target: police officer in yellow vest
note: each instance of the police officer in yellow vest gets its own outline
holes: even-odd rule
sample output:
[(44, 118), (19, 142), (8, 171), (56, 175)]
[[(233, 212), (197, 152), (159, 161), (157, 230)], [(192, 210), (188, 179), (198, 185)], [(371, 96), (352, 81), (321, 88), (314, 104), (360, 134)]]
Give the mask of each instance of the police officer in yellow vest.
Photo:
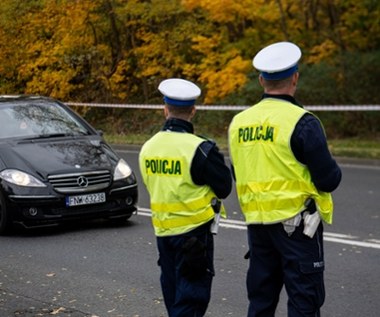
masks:
[(195, 101), (201, 95), (201, 90), (193, 83), (182, 79), (174, 78), (165, 80), (159, 85), (158, 89), (164, 96), (165, 107), (164, 112), (166, 119), (163, 129), (144, 144), (140, 153), (139, 160), (141, 175), (150, 195), (152, 215), (152, 222), (157, 240), (161, 273), (160, 281), (166, 308), (170, 317), (199, 317), (205, 314), (210, 298), (212, 279), (214, 274), (213, 259), (214, 249), (213, 234), (209, 231), (215, 216), (215, 212), (224, 212), (218, 209), (220, 199), (226, 198), (230, 193), (232, 185), (232, 178), (230, 170), (225, 164), (223, 155), (219, 151), (214, 142), (195, 135), (191, 120), (195, 113)]
[(248, 317), (274, 317), (281, 290), (284, 284), (288, 295), (288, 317), (312, 317), (320, 316), (320, 308), (323, 304), (325, 295), (323, 274), (324, 268), (323, 239), (323, 222), (332, 223), (333, 201), (330, 193), (337, 188), (341, 179), (341, 171), (329, 151), (321, 122), (312, 114), (299, 105), (294, 97), (299, 77), (298, 62), (301, 57), (301, 50), (295, 44), (288, 42), (280, 42), (268, 46), (258, 52), (253, 61), (254, 67), (260, 71), (259, 81), (265, 92), (261, 101), (234, 117), (229, 128), (229, 146), (238, 199), (248, 227), (249, 257), (249, 266), (246, 283), (249, 302)]

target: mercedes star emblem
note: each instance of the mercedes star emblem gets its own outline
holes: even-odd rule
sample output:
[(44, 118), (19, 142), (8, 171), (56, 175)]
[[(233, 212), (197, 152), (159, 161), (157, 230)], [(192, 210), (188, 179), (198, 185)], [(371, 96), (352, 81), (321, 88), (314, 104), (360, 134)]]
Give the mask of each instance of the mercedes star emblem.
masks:
[(79, 176), (77, 179), (77, 184), (81, 187), (87, 187), (88, 185), (88, 180), (87, 178), (83, 176)]

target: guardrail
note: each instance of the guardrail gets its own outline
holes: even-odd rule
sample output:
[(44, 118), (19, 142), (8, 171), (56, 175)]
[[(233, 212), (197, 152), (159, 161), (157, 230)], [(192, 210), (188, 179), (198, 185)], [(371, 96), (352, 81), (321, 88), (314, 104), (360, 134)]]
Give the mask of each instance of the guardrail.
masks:
[[(305, 109), (313, 111), (380, 111), (380, 105), (304, 105)], [(90, 107), (113, 108), (152, 109), (161, 109), (165, 106), (163, 105), (133, 104), (114, 104), (92, 103), (87, 103), (67, 102), (66, 105), (71, 106), (86, 106)], [(251, 106), (239, 105), (208, 105), (210, 106), (202, 105), (197, 105), (197, 110), (209, 110), (238, 111), (245, 110)]]

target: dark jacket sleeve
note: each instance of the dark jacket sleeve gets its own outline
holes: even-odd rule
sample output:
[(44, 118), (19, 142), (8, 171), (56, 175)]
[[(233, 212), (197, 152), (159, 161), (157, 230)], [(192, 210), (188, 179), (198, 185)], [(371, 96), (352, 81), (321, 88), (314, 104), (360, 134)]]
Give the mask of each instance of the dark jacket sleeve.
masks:
[(312, 180), (318, 190), (326, 192), (332, 192), (337, 188), (341, 180), (342, 175), (341, 170), (329, 151), (324, 131), (320, 121), (313, 115), (309, 114), (305, 114), (297, 124), (291, 138), (291, 148), (297, 160), (301, 163), (307, 166), (311, 174)]
[(223, 199), (227, 197), (230, 193), (232, 188), (232, 179), (230, 169), (225, 165), (224, 156), (213, 142), (209, 141), (204, 141), (197, 149), (191, 165), (191, 170), (190, 170), (193, 182), (198, 185), (209, 185), (217, 196), (218, 198)]

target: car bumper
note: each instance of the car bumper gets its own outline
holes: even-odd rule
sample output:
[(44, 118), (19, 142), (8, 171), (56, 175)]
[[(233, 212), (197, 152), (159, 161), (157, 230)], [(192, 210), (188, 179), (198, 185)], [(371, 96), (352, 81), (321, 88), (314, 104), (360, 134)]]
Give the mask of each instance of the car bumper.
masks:
[(106, 192), (106, 202), (76, 206), (66, 207), (66, 196), (62, 195), (58, 196), (54, 195), (17, 195), (13, 194), (8, 196), (7, 207), (11, 212), (11, 218), (13, 223), (22, 225), (27, 228), (56, 225), (65, 222), (77, 220), (81, 220), (101, 218), (129, 218), (133, 213), (137, 211), (137, 203), (138, 195), (137, 184), (112, 189)]

